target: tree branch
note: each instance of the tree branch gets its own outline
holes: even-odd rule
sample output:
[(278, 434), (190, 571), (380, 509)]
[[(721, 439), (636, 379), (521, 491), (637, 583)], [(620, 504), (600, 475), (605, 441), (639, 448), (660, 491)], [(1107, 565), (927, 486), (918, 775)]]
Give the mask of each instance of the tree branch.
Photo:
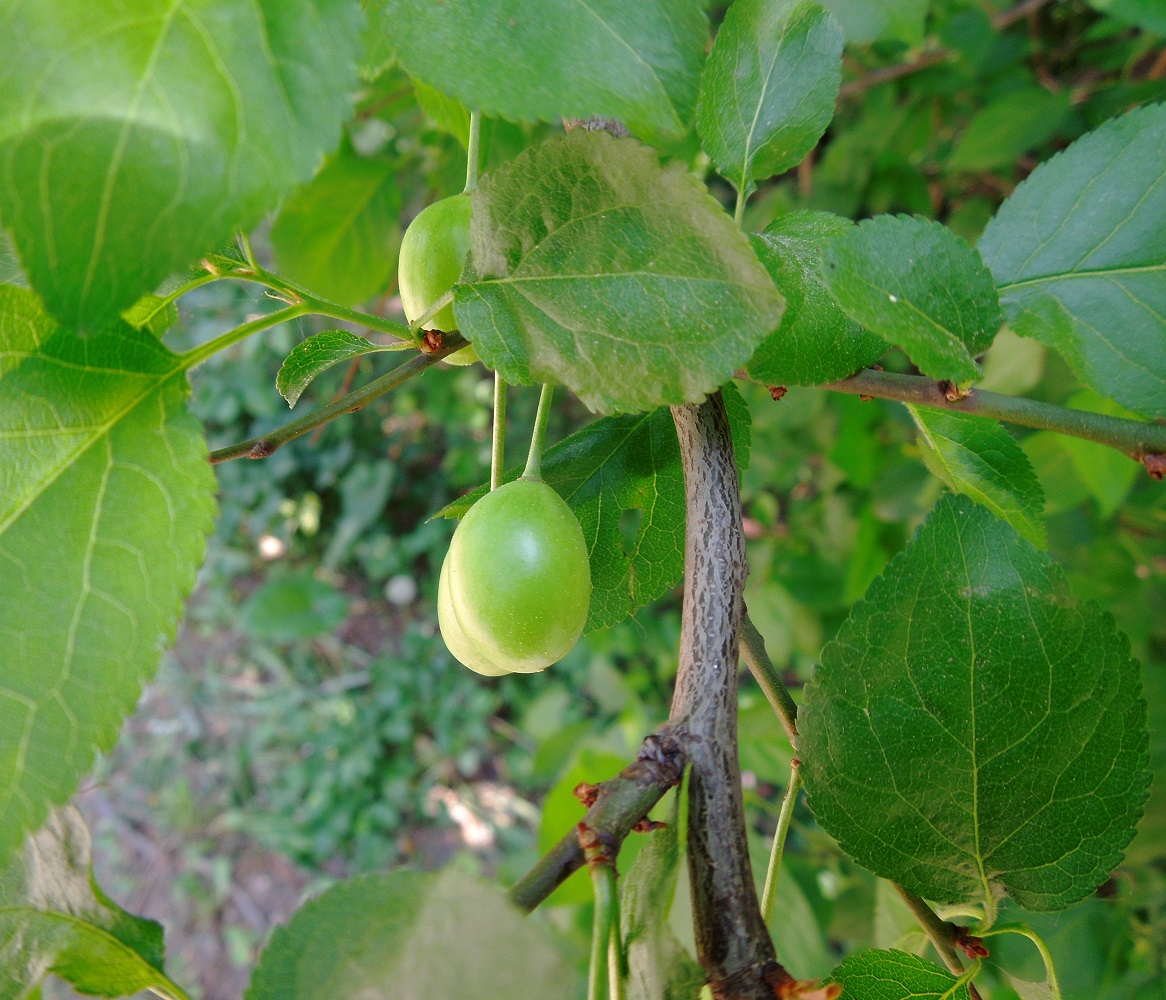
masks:
[(344, 414), (358, 410), (374, 399), (396, 388), (468, 343), (458, 333), (444, 335), (441, 346), (433, 352), (419, 354), (386, 374), (330, 404), (267, 434), (249, 439), (211, 453), (210, 462), (215, 464), (243, 457), (255, 459), (268, 457), (281, 446)]
[(679, 666), (670, 719), (673, 731), (687, 749), (691, 770), (689, 782), (688, 855), (698, 959), (708, 975), (715, 1000), (773, 1000), (775, 982), (788, 977), (777, 963), (774, 948), (760, 911), (748, 850), (737, 746), (737, 658), (747, 565), (741, 519), (738, 479), (728, 418), (719, 392), (703, 403), (672, 407), (685, 476), (686, 504), (685, 576)]
[(745, 611), (741, 629), (740, 654), (778, 717), (792, 745), (796, 748), (798, 732), (796, 722), (797, 706), (788, 692), (767, 653), (763, 638)]
[[(666, 724), (655, 733), (646, 738), (635, 761), (613, 778), (589, 789), (588, 809), (580, 825), (591, 830), (614, 859), (623, 841), (671, 787), (679, 783), (685, 764), (684, 750), (672, 734), (670, 725)], [(510, 891), (510, 897), (519, 906), (528, 911), (533, 910), (585, 862), (577, 827), (571, 829)]]
[[(941, 919), (922, 898), (910, 892), (897, 883), (891, 882), (892, 886), (900, 896), (951, 973), (958, 977), (963, 974), (964, 968), (958, 952), (965, 948), (977, 949), (975, 942), (980, 945), (975, 957), (986, 957), (988, 949), (983, 949), (979, 939), (968, 937), (964, 928)], [(969, 992), (973, 1000), (980, 1000), (980, 996), (973, 984), (968, 983)]]
[(831, 391), (880, 398), (981, 416), (1037, 429), (1048, 430), (1097, 442), (1117, 449), (1144, 465), (1151, 476), (1160, 480), (1166, 472), (1166, 425), (1115, 417), (1024, 398), (974, 389), (961, 398), (951, 390), (950, 384), (921, 376), (911, 376), (865, 369), (851, 377), (822, 386)]

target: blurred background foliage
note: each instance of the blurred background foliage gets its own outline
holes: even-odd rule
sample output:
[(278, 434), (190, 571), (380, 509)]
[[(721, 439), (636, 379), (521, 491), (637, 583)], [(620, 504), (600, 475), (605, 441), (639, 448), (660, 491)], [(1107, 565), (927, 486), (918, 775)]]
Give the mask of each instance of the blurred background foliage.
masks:
[[(262, 461), (219, 465), (221, 519), (179, 642), (122, 738), (79, 800), (96, 829), (99, 879), (124, 905), (166, 922), (174, 973), (208, 1000), (238, 996), (267, 930), (328, 879), (402, 863), (434, 868), (451, 860), (512, 880), (581, 815), (572, 786), (613, 775), (667, 710), (675, 667), (680, 598), (674, 592), (615, 628), (587, 636), (564, 662), (539, 675), (484, 679), (453, 662), (436, 633), (436, 577), (453, 525), (430, 516), (488, 475), (492, 377), (478, 366), (439, 369)], [(804, 164), (763, 186), (748, 205), (747, 227), (758, 231), (781, 213), (810, 206), (854, 217), (898, 211), (939, 218), (973, 243), (1000, 202), (1040, 162), (1116, 113), (1166, 96), (1166, 5), (1160, 0), (1001, 3), (997, 0), (829, 0), (849, 38), (838, 118)], [(896, 404), (797, 388), (775, 403), (763, 386), (744, 386), (753, 419), (751, 463), (742, 480), (751, 566), (747, 605), (795, 694), (854, 601), (904, 543), (941, 488), (923, 464), (908, 413)], [(1019, 433), (1046, 489), (1050, 553), (1065, 565), (1077, 591), (1111, 611), (1145, 667), (1157, 778), (1142, 828), (1124, 864), (1095, 897), (1054, 918), (1025, 917), (1050, 941), (1068, 998), (1166, 997), (1166, 491), (1121, 454), (1047, 433)], [(463, 108), (387, 63), (371, 40), (357, 109), (340, 150), (255, 237), (256, 252), (279, 271), (336, 300), (396, 316), (395, 255), (403, 226), (428, 202), (462, 189), (468, 119)], [(799, 805), (773, 924), (780, 957), (799, 978), (825, 975), (843, 953), (864, 945), (923, 947), (897, 897), (846, 859)], [(326, 327), (305, 322), (247, 340), (194, 372), (194, 407), (217, 448), (271, 429), (290, 419), (273, 381), (281, 360), (301, 338)], [(790, 746), (748, 673), (741, 687), (741, 755), (759, 876), (789, 770)], [(1004, 331), (984, 361), (988, 387), (1087, 408), (1112, 406), (1084, 391), (1060, 359)], [(219, 283), (186, 297), (168, 342), (181, 349), (275, 305), (249, 288)], [(385, 370), (382, 354), (321, 377), (299, 408), (312, 408)], [(485, 169), (506, 160), (551, 128), (485, 123)], [(586, 935), (590, 887), (576, 877), (555, 894), (552, 920)], [(523, 455), (538, 393), (511, 391), (508, 453)], [(709, 171), (692, 134), (662, 153), (687, 162), (728, 205), (731, 189)], [(548, 440), (559, 441), (590, 418), (561, 393)], [(1019, 939), (997, 947), (1013, 967), (1040, 979), (1037, 954)], [(1001, 999), (1030, 995), (989, 972), (987, 995)], [(680, 940), (692, 941), (682, 885), (674, 921)], [(316, 211), (340, 198), (352, 214)], [(906, 358), (890, 354), (883, 366), (907, 371)]]

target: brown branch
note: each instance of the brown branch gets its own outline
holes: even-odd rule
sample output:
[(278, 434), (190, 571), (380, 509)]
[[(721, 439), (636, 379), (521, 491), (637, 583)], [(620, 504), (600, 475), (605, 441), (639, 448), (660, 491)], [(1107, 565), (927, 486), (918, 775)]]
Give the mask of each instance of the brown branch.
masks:
[(1034, 13), (1047, 4), (1050, 0), (1022, 0), (1024, 1), (1011, 8), (996, 15), (992, 20), (992, 26), (997, 30), (1003, 30), (1009, 27), (1014, 23)]
[(949, 50), (941, 48), (924, 53), (909, 62), (899, 63), (873, 70), (842, 85), (839, 91), (839, 101), (854, 96), (883, 83), (898, 79), (952, 59), (954, 54)]
[(563, 881), (583, 865), (585, 859), (578, 832), (582, 826), (596, 837), (595, 843), (613, 858), (617, 857), (621, 843), (666, 792), (680, 781), (685, 763), (685, 755), (680, 743), (672, 736), (670, 725), (666, 724), (645, 740), (636, 760), (616, 776), (594, 788), (594, 799), (579, 825), (571, 829), (510, 891), (511, 899), (526, 911), (532, 910), (548, 897)]
[(789, 978), (777, 964), (774, 948), (760, 911), (748, 850), (737, 746), (737, 659), (747, 565), (741, 519), (738, 479), (727, 415), (719, 392), (703, 403), (672, 407), (685, 477), (686, 505), (685, 576), (679, 666), (670, 719), (674, 734), (683, 741), (689, 760), (688, 859), (698, 960), (707, 973), (715, 1000), (772, 1000), (778, 978)]

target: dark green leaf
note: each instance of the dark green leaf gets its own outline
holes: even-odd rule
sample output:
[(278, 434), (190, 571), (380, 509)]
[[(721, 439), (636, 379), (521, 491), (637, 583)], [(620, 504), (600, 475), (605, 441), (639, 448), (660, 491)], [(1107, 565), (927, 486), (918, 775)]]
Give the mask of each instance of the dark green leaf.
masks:
[(1003, 322), (993, 280), (976, 251), (943, 225), (917, 217), (881, 216), (864, 222), (829, 241), (823, 252), (823, 273), (827, 285), (846, 313), (868, 330), (905, 349), (922, 372), (938, 379), (972, 380), (980, 374), (972, 356), (985, 351)]
[(704, 398), (748, 360), (759, 341), (779, 323), (783, 301), (744, 237), (697, 179), (678, 162), (662, 169), (654, 152), (634, 141), (578, 130), (535, 146), (485, 179), (474, 193), (471, 255), (454, 296), (458, 325), (486, 363), (513, 384), (552, 381), (566, 383), (592, 410), (635, 411)]
[(859, 863), (923, 896), (940, 902), (980, 903), (993, 913), (997, 895), (1006, 893), (1031, 910), (1056, 910), (1083, 898), (1107, 877), (1131, 838), (1148, 787), (1146, 711), (1137, 664), (1109, 615), (1070, 594), (1063, 570), (984, 508), (961, 496), (943, 496), (904, 553), (894, 559), (825, 650), (799, 716), (799, 756), (811, 806), (822, 824)]
[(0, 215), (13, 234), (30, 279), (53, 313), (72, 327), (95, 327), (111, 320), (167, 277), (255, 222), (298, 182), (306, 179), (336, 142), (340, 125), (350, 112), (363, 14), (356, 0), (207, 0), (194, 6), (147, 0), (124, 9), (84, 0), (5, 3), (0, 22)]
[[(1058, 442), (1063, 452), (1067, 453), (1077, 474), (1097, 503), (1099, 513), (1105, 518), (1111, 517), (1122, 504), (1142, 470), (1139, 464), (1118, 450), (1098, 443), (1070, 436), (1058, 436)], [(1088, 390), (1083, 390), (1066, 399), (1066, 405), (1074, 408), (1128, 419), (1136, 416), (1124, 408)]]
[(241, 621), (245, 629), (256, 637), (276, 642), (290, 642), (329, 633), (346, 618), (348, 610), (348, 597), (331, 586), (306, 572), (272, 578), (251, 595), (241, 609)]
[[(683, 575), (684, 529), (685, 520), (683, 478), (674, 425), (669, 411), (663, 407), (649, 413), (600, 419), (545, 452), (542, 461), (543, 478), (565, 499), (581, 522), (591, 561), (592, 592), (587, 631), (609, 626), (622, 620), (675, 585)], [(484, 486), (443, 508), (440, 516), (461, 517), (488, 488)], [(620, 523), (625, 511), (641, 511), (633, 548), (626, 552)], [(523, 469), (517, 467), (507, 472), (506, 481), (519, 477)]]
[(676, 890), (681, 856), (679, 841), (681, 793), (670, 795), (672, 805), (663, 828), (652, 832), (623, 881), (620, 896), (621, 917), (620, 925), (625, 935), (625, 947), (629, 970), (627, 988), (629, 1000), (697, 1000), (706, 978), (701, 968), (677, 940), (669, 925), (669, 919)]
[(277, 374), (276, 383), (278, 390), (292, 408), (302, 394), (315, 378), (336, 363), (369, 354), (396, 349), (396, 345), (379, 345), (345, 330), (332, 330), (313, 335), (296, 346), (283, 362)]
[(814, 0), (735, 0), (725, 16), (702, 74), (697, 122), (702, 145), (719, 172), (741, 192), (751, 191), (756, 180), (763, 180), (796, 165), (816, 145), (833, 116), (841, 75), (842, 31), (832, 16)]
[(826, 212), (798, 211), (779, 217), (762, 234), (751, 236), (755, 250), (787, 302), (781, 325), (760, 344), (748, 365), (750, 375), (770, 385), (816, 385), (846, 377), (876, 361), (886, 349), (886, 342), (866, 331), (845, 314), (825, 286), (821, 275), (821, 248), (826, 241), (853, 228), (850, 221)]
[(734, 382), (726, 382), (721, 389), (734, 444), (734, 454), (739, 474), (743, 474), (749, 467), (752, 445), (752, 432), (751, 415), (748, 403)]
[(1100, 393), (1145, 416), (1166, 416), (1166, 227), (1160, 223), (1166, 215), (1166, 104), (1139, 108), (1100, 127), (1036, 169), (1002, 206), (980, 240), (981, 251), (996, 280), (1010, 325), (1017, 333), (1033, 337), (1060, 352), (1079, 376)]
[(386, 160), (360, 157), (346, 143), (312, 180), (295, 191), (282, 207), (271, 230), (272, 246), (280, 274), (341, 305), (357, 305), (385, 290), (395, 272), (401, 236), (398, 220), (400, 201), (392, 164)]
[(944, 969), (912, 954), (897, 950), (889, 951), (866, 949), (850, 956), (832, 972), (831, 980), (843, 986), (843, 995), (850, 1000), (971, 1000), (967, 985), (957, 985), (957, 978)]
[(578, 3), (571, 0), (542, 0), (536, 8), (518, 0), (464, 0), (458, 3), (418, 3), (411, 0), (385, 0), (383, 17), (400, 61), (411, 75), (458, 99), (469, 108), (516, 121), (603, 117), (619, 119), (644, 138), (681, 134), (691, 119), (709, 29), (699, 0), (648, 0), (633, 4), (607, 0)]
[(972, 498), (1012, 525), (1018, 533), (1041, 548), (1046, 547), (1047, 539), (1043, 513), (1044, 495), (1036, 474), (1020, 445), (1000, 423), (980, 417), (923, 407), (907, 406), (920, 432), (919, 441), (928, 469), (951, 488)]
[(544, 1000), (552, 983), (556, 995), (573, 995), (575, 974), (544, 929), (513, 906), (502, 891), (450, 868), (439, 875), (406, 871), (362, 877), (339, 883), (301, 908), (288, 924), (276, 930), (262, 956), (246, 995), (247, 1000), (334, 1000), (345, 997), (385, 1000), (392, 998), (499, 997), (508, 1000)]
[(1166, 9), (1159, 0), (1089, 0), (1092, 6), (1121, 20), (1141, 27), (1148, 31), (1166, 36)]
[(142, 682), (154, 674), (162, 644), (171, 640), (212, 526), (216, 485), (199, 425), (184, 409), (188, 391), (183, 362), (151, 335), (123, 325), (83, 338), (49, 320), (30, 291), (0, 287), (0, 865), (24, 835), (44, 822), (50, 806), (65, 801), (92, 764), (94, 747), (111, 748), (125, 715), (137, 704)]
[(956, 145), (947, 163), (949, 169), (961, 171), (978, 171), (1010, 166), (1021, 155), (1039, 146), (1055, 135), (1071, 111), (1070, 93), (1067, 89), (1056, 94), (1041, 87), (1030, 87), (1007, 95), (990, 103), (975, 115)]
[(61, 977), (83, 994), (120, 997), (157, 987), (178, 1000), (188, 995), (163, 972), (163, 931), (158, 923), (128, 914), (105, 896), (92, 878), (90, 835), (80, 814), (70, 806), (53, 812), (44, 828), (27, 839), (23, 850), (0, 875), (0, 995), (13, 1000), (38, 997), (40, 984), (49, 972)]
[(922, 40), (930, 0), (831, 0), (823, 0), (824, 6), (831, 10), (844, 28), (846, 42), (856, 44), (885, 39), (901, 40), (913, 46)]

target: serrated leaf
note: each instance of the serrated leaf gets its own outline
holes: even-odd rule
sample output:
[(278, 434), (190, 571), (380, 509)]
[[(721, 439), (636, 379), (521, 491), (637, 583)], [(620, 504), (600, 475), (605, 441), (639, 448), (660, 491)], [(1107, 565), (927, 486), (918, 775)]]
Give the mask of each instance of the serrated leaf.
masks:
[(53, 812), (44, 828), (27, 839), (22, 854), (0, 873), (0, 995), (13, 1000), (37, 997), (42, 980), (52, 972), (84, 994), (111, 997), (125, 996), (156, 987), (177, 1000), (188, 995), (163, 973), (163, 930), (157, 922), (130, 915), (105, 896), (93, 881), (89, 832), (77, 810), (69, 807)]
[(629, 1000), (697, 1000), (707, 977), (701, 968), (675, 937), (668, 922), (677, 886), (681, 853), (678, 835), (680, 824), (680, 794), (673, 792), (671, 808), (663, 828), (652, 832), (623, 881), (620, 896), (620, 926), (625, 935), (625, 949), (628, 964), (627, 993)]
[(1021, 535), (1040, 548), (1046, 548), (1047, 538), (1044, 520), (1044, 494), (1037, 476), (1021, 446), (1000, 423), (980, 417), (923, 407), (907, 406), (920, 433), (919, 441), (927, 467), (952, 489), (975, 500), (1009, 523)]
[(868, 949), (852, 954), (832, 972), (831, 980), (843, 986), (843, 995), (854, 1000), (971, 1000), (967, 984), (957, 985), (957, 978), (943, 968), (909, 953), (896, 950), (887, 951)]
[(460, 101), (415, 78), (413, 82), (417, 101), (425, 115), (443, 130), (454, 136), (464, 148), (468, 149), (470, 126), (470, 113)]
[(989, 103), (974, 116), (956, 144), (947, 162), (947, 169), (961, 171), (979, 171), (1009, 166), (1025, 153), (1039, 146), (1054, 136), (1071, 112), (1070, 91), (1052, 92), (1036, 85), (1008, 94)]
[(316, 334), (304, 340), (292, 350), (282, 364), (277, 374), (276, 384), (280, 394), (292, 408), (313, 380), (329, 368), (339, 362), (368, 354), (396, 350), (398, 345), (377, 345), (365, 338), (344, 330), (331, 330)]
[(170, 642), (213, 524), (215, 484), (200, 427), (184, 406), (189, 392), (182, 361), (149, 334), (124, 325), (83, 338), (48, 319), (31, 291), (0, 288), (0, 606), (0, 865), (28, 831), (41, 825), (51, 806), (65, 801), (92, 764), (94, 748), (112, 748), (122, 721), (138, 701), (141, 685), (155, 671), (163, 642)]
[(697, 119), (702, 146), (720, 173), (741, 192), (749, 193), (757, 180), (763, 180), (798, 164), (815, 146), (833, 117), (841, 76), (842, 30), (828, 11), (812, 0), (736, 0), (725, 15), (702, 74)]
[[(607, 417), (593, 423), (543, 453), (542, 476), (563, 497), (580, 521), (590, 556), (592, 592), (586, 632), (616, 624), (675, 585), (683, 575), (685, 509), (683, 477), (677, 440), (670, 412), (665, 407), (646, 414)], [(485, 485), (446, 506), (437, 516), (461, 517), (489, 488)], [(640, 511), (640, 521), (631, 550), (626, 552), (620, 523), (626, 511)], [(517, 478), (523, 469), (517, 466), (506, 473), (506, 482)]]
[(992, 912), (997, 896), (1007, 893), (1029, 910), (1056, 910), (1084, 897), (1108, 876), (1131, 838), (1148, 786), (1146, 711), (1137, 663), (1130, 657), (1128, 641), (1096, 605), (1073, 598), (1062, 569), (987, 510), (962, 496), (943, 496), (908, 546), (875, 582), (822, 655), (822, 665), (807, 688), (799, 722), (799, 753), (811, 807), (821, 823), (859, 863), (928, 899), (948, 903), (981, 903)]
[(11, 230), (29, 278), (58, 319), (73, 327), (91, 328), (115, 321), (121, 310), (242, 228), (249, 228), (293, 186), (308, 177), (334, 143), (351, 108), (363, 17), (356, 0), (206, 0), (196, 5), (144, 0), (127, 9), (83, 0), (11, 0), (0, 12), (0, 216)]
[(780, 319), (783, 301), (743, 235), (701, 184), (679, 162), (662, 168), (655, 153), (632, 139), (616, 140), (607, 134), (577, 130), (533, 147), (486, 178), (474, 193), (470, 256), (455, 294), (455, 316), (484, 362), (511, 383), (562, 382), (595, 411), (635, 411), (700, 399), (729, 378)]
[(386, 290), (396, 270), (401, 234), (399, 223), (400, 198), (391, 161), (358, 156), (346, 142), (311, 180), (296, 190), (282, 206), (271, 230), (272, 249), (281, 274), (329, 300), (349, 306), (361, 303)]
[(880, 0), (876, 3), (869, 0), (823, 0), (823, 4), (833, 13), (843, 27), (846, 43), (859, 44), (882, 39), (895, 39), (914, 45), (922, 41), (930, 0)]
[(822, 270), (826, 285), (848, 315), (871, 332), (906, 350), (920, 370), (936, 379), (971, 380), (980, 374), (972, 356), (985, 351), (1003, 322), (993, 279), (975, 250), (942, 224), (914, 216), (877, 216), (832, 239), (824, 248)]
[(852, 222), (827, 212), (797, 211), (779, 217), (761, 234), (750, 236), (755, 250), (787, 303), (780, 326), (761, 343), (747, 366), (750, 375), (770, 385), (817, 385), (848, 376), (877, 360), (887, 348), (886, 343), (848, 318), (824, 284), (821, 272), (821, 249), (828, 240), (853, 228)]
[(1137, 109), (1087, 134), (1034, 171), (1002, 205), (980, 240), (980, 249), (996, 280), (1010, 326), (1019, 334), (1030, 336), (1057, 350), (1083, 380), (1102, 394), (1145, 416), (1166, 416), (1166, 228), (1160, 222), (1166, 215), (1166, 104)]
[(381, 4), (398, 58), (411, 75), (486, 114), (519, 121), (601, 117), (618, 119), (643, 138), (680, 135), (691, 119), (709, 30), (700, 0), (647, 0), (631, 5), (615, 0), (593, 0), (585, 4), (567, 0), (542, 0), (535, 9), (521, 0), (465, 0), (459, 3), (419, 3), (408, 0), (388, 0)]
[(339, 883), (301, 908), (287, 925), (277, 928), (264, 952), (245, 995), (247, 1000), (335, 1000), (340, 997), (403, 998), (505, 997), (509, 1000), (544, 1000), (549, 983), (564, 996), (572, 995), (576, 976), (543, 927), (525, 917), (500, 890), (450, 868), (440, 874), (405, 871), (366, 876)]

